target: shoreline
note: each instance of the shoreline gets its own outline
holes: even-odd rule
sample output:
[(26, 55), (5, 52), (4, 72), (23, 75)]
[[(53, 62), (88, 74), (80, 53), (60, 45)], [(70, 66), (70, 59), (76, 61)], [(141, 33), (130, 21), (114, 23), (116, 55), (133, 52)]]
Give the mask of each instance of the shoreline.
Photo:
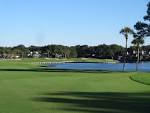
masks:
[(59, 61), (61, 62), (33, 62), (33, 64), (57, 64), (70, 63), (97, 63), (110, 64), (116, 64), (120, 62), (89, 62), (85, 61), (87, 62), (81, 61), (61, 61), (63, 62)]

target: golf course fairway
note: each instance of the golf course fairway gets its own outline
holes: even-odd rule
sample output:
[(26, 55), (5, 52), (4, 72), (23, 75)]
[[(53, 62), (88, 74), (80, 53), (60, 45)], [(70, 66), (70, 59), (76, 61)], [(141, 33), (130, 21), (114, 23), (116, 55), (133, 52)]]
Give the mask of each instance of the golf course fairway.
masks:
[(11, 65), (7, 66), (3, 64), (0, 69), (0, 113), (150, 113), (150, 85), (146, 85), (135, 81), (131, 79), (131, 76), (139, 76), (146, 75), (146, 77), (150, 76), (150, 73), (138, 72), (122, 72), (100, 71), (88, 71), (66, 70), (48, 70), (43, 68), (39, 68), (32, 66), (26, 65), (26, 67), (23, 67), (23, 64), (19, 66), (20, 65)]

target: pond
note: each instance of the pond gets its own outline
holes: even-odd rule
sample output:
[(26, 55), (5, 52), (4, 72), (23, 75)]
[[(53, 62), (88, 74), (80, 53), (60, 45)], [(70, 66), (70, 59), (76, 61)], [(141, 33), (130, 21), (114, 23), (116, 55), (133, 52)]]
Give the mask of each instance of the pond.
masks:
[[(114, 64), (110, 63), (61, 63), (59, 64), (50, 64), (49, 63), (48, 68), (55, 69), (65, 69), (80, 70), (101, 70), (116, 71), (122, 71), (123, 67), (123, 63), (118, 63)], [(139, 71), (148, 71), (146, 72), (150, 71), (150, 62), (143, 62), (138, 64)], [(136, 64), (134, 63), (126, 63), (125, 67), (125, 71), (135, 71), (136, 69)]]

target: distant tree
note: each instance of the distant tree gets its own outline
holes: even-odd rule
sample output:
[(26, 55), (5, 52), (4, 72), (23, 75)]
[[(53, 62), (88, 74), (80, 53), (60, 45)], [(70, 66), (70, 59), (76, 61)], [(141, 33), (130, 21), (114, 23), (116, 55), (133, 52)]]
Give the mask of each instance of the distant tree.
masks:
[(47, 52), (48, 56), (47, 55), (48, 59), (50, 56), (51, 58), (54, 51), (52, 47), (52, 45), (48, 45), (47, 47), (46, 45), (46, 50), (45, 51)]
[(24, 58), (24, 55), (26, 51), (26, 47), (23, 45), (19, 45), (17, 46), (16, 46), (12, 48), (14, 52), (20, 56), (22, 58)]
[(134, 41), (133, 39), (132, 44), (134, 44), (134, 45), (137, 49), (137, 58), (136, 67), (136, 71), (138, 71), (138, 64), (140, 60), (140, 49), (141, 45), (145, 44), (144, 43), (144, 41), (143, 37), (142, 37), (139, 35), (135, 33), (133, 36), (134, 36)]
[(110, 45), (110, 46), (112, 57), (112, 59), (116, 59), (117, 61), (119, 54), (120, 56), (123, 50), (123, 47), (120, 46), (116, 44), (114, 44)]
[(125, 51), (124, 58), (123, 71), (125, 70), (126, 59), (127, 55), (127, 51), (128, 45), (127, 47), (128, 37), (129, 35), (133, 34), (133, 30), (132, 29), (128, 27), (123, 27), (125, 28), (121, 29), (120, 34), (124, 35), (126, 41), (125, 48), (126, 48)]
[(72, 58), (76, 58), (77, 57), (77, 53), (76, 48), (72, 46), (71, 48), (70, 46), (70, 53), (69, 57)]
[(88, 49), (89, 48), (88, 45), (77, 45), (76, 48), (77, 54), (78, 52), (78, 57), (88, 57), (89, 56)]
[(101, 50), (102, 58), (105, 59), (114, 59), (112, 58), (113, 56), (113, 52), (109, 45), (107, 45), (103, 44), (102, 47), (102, 52)]

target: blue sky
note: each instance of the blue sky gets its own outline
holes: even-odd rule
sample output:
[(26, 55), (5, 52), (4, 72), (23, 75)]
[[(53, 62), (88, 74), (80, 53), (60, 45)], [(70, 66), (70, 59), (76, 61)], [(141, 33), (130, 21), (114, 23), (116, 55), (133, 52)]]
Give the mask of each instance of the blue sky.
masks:
[[(76, 45), (81, 44), (96, 45), (105, 43), (110, 44), (116, 43), (124, 46), (125, 39), (119, 33), (119, 31), (122, 27), (127, 26), (132, 27), (138, 20), (142, 20), (143, 17), (146, 13), (148, 0), (0, 0), (0, 46), (12, 46), (20, 44), (25, 44), (26, 46), (35, 45), (59, 44), (68, 45)], [(150, 40), (146, 39), (146, 44), (149, 44)], [(129, 44), (131, 40), (130, 38)]]

